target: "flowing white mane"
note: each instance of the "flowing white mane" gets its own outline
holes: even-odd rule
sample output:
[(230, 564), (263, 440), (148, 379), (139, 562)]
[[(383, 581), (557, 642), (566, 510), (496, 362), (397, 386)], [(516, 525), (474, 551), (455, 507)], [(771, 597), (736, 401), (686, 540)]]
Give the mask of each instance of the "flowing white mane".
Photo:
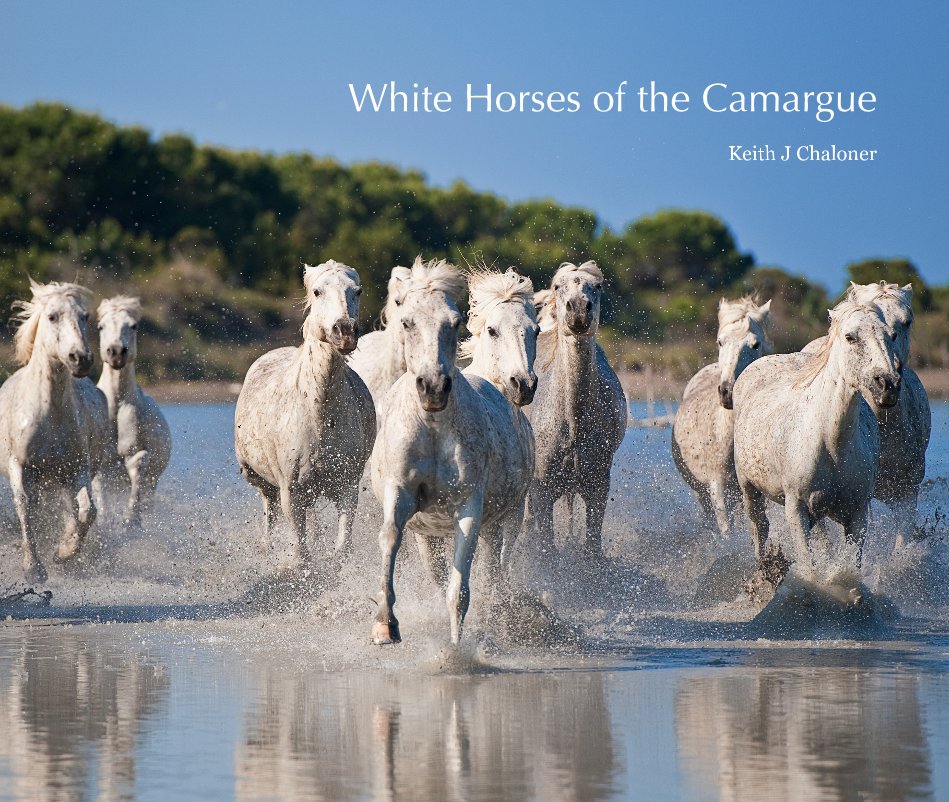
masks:
[(901, 287), (895, 283), (889, 283), (882, 280), (876, 283), (861, 285), (852, 281), (847, 291), (847, 300), (859, 304), (871, 304), (886, 300), (894, 300), (903, 306), (908, 316), (908, 321), (912, 320), (912, 284)]
[[(718, 336), (722, 336), (727, 329), (736, 325), (741, 326), (741, 332), (747, 332), (751, 321), (757, 322), (766, 338), (770, 320), (770, 301), (759, 305), (753, 295), (748, 295), (734, 301), (730, 301), (724, 298), (720, 300), (718, 311)], [(770, 347), (770, 341), (766, 342)]]
[(840, 335), (841, 324), (853, 314), (863, 311), (871, 311), (879, 315), (879, 309), (873, 304), (857, 303), (846, 298), (830, 311), (831, 323), (828, 334), (818, 350), (810, 354), (810, 358), (799, 368), (797, 377), (791, 386), (797, 388), (809, 386), (827, 365), (833, 346)]
[(499, 304), (508, 303), (518, 303), (523, 305), (535, 321), (533, 302), (534, 295), (532, 282), (528, 277), (518, 274), (512, 267), (503, 273), (491, 270), (484, 266), (476, 266), (468, 271), (467, 276), (469, 291), (469, 313), (467, 326), (473, 337), (459, 344), (458, 356), (465, 358), (473, 356), (474, 339), (482, 333), (488, 312)]
[(123, 312), (127, 313), (136, 321), (140, 320), (142, 311), (140, 299), (136, 297), (123, 295), (119, 295), (112, 298), (104, 300), (100, 303), (97, 312), (97, 317), (101, 320), (109, 316)]
[(602, 272), (594, 261), (590, 260), (578, 265), (567, 262), (561, 263), (553, 278), (551, 285), (555, 286), (558, 280), (568, 273), (575, 272), (583, 273), (589, 275), (597, 281), (602, 282), (604, 278)]
[(331, 259), (319, 265), (313, 266), (304, 264), (304, 285), (306, 292), (306, 296), (304, 310), (308, 310), (312, 304), (313, 295), (312, 292), (315, 281), (327, 273), (337, 271), (341, 272), (347, 275), (354, 281), (359, 283), (359, 278), (357, 273), (353, 268)]
[(17, 311), (12, 321), (17, 328), (15, 335), (15, 358), (18, 365), (26, 365), (31, 357), (41, 314), (46, 303), (54, 298), (70, 298), (76, 302), (84, 312), (88, 312), (92, 299), (91, 291), (77, 284), (61, 282), (52, 282), (45, 284), (40, 284), (30, 279), (32, 301), (14, 301), (13, 308)]
[(405, 295), (416, 291), (439, 292), (444, 292), (457, 303), (463, 295), (466, 287), (466, 278), (460, 269), (445, 260), (432, 260), (425, 263), (419, 255), (411, 268), (411, 273), (405, 289)]

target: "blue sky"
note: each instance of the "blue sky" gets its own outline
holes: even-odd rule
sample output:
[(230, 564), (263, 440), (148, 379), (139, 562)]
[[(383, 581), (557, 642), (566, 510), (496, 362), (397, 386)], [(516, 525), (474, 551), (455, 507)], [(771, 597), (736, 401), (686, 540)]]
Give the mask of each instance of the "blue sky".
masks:
[[(60, 100), (119, 122), (141, 124), (157, 132), (181, 131), (208, 143), (278, 152), (305, 150), (350, 162), (375, 158), (421, 169), (439, 186), (458, 179), (512, 199), (543, 197), (591, 209), (614, 228), (663, 207), (703, 208), (720, 215), (759, 263), (781, 266), (839, 290), (849, 261), (870, 257), (910, 257), (930, 283), (949, 283), (944, 231), (949, 217), (949, 5), (933, 3), (753, 2), (500, 3), (489, 0), (475, 4), (413, 2), (295, 3), (186, 2), (4, 3), (0, 42), (0, 102), (20, 105), (39, 100)], [(727, 83), (730, 91), (874, 91), (878, 110), (819, 123), (812, 114), (712, 114), (701, 107), (701, 90), (713, 81)], [(457, 100), (451, 113), (398, 115), (355, 112), (347, 85), (392, 81), (450, 91)], [(467, 83), (503, 90), (578, 91), (584, 107), (577, 114), (464, 113), (462, 101)], [(591, 106), (594, 92), (613, 89), (625, 79), (631, 92), (650, 81), (693, 97), (685, 114), (596, 113)], [(729, 162), (729, 144), (783, 146), (806, 144), (879, 150), (877, 161), (857, 163)]]

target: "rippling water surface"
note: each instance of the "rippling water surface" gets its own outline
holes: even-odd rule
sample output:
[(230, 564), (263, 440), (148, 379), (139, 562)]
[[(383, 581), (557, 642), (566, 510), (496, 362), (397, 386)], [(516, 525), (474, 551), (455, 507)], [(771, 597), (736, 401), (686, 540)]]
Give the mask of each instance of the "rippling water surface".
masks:
[[(233, 455), (231, 405), (167, 407), (176, 450), (147, 530), (125, 536), (101, 527), (82, 564), (63, 571), (50, 561), (52, 604), (7, 603), (0, 629), (0, 799), (622, 799), (908, 799), (949, 797), (949, 405), (937, 404), (918, 525), (926, 537), (895, 552), (887, 510), (875, 504), (863, 575), (856, 577), (834, 526), (815, 541), (815, 557), (824, 583), (862, 583), (865, 601), (849, 612), (794, 578), (762, 616), (737, 592), (751, 565), (748, 535), (724, 543), (703, 528), (669, 457), (669, 429), (631, 429), (616, 461), (605, 538), (610, 559), (596, 565), (578, 563), (570, 537), (560, 536), (558, 556), (536, 557), (536, 544), (518, 543), (512, 569), (523, 602), (507, 621), (484, 615), (486, 591), (476, 578), (464, 646), (449, 650), (445, 606), (407, 539), (396, 571), (403, 644), (382, 650), (367, 643), (380, 567), (376, 537), (380, 516), (371, 492), (363, 494), (352, 560), (334, 567), (319, 537), (320, 570), (308, 577), (282, 571), (288, 536), (262, 549), (259, 501), (238, 475)], [(0, 596), (20, 588), (17, 529), (7, 486), (0, 489)], [(780, 509), (771, 509), (777, 536), (784, 536)]]

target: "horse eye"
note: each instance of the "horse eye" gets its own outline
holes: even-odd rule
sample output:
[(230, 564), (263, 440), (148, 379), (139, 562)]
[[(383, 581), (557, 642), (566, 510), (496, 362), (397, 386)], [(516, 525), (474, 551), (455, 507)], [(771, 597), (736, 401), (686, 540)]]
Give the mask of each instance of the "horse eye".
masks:
[(414, 327), (414, 322), (409, 319), (403, 319), (402, 322), (403, 328), (408, 331)]
[(487, 328), (487, 332), (490, 337), (494, 338), (498, 337), (498, 331), (493, 327), (488, 326), (490, 327)]
[(320, 290), (318, 289), (314, 289), (313, 292), (314, 297), (319, 297), (320, 295)]
[(718, 339), (717, 342), (718, 347), (723, 347), (724, 343), (725, 342), (721, 339)]
[(859, 340), (856, 334), (851, 332), (845, 335), (846, 340), (850, 343), (855, 343)]
[(58, 314), (52, 313), (48, 315), (48, 320), (51, 322), (56, 322), (58, 318)]

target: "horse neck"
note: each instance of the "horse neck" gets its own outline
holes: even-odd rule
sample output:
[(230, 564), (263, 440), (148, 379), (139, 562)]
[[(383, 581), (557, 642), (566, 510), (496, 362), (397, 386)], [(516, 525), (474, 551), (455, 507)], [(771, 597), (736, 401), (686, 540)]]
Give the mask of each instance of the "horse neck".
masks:
[(21, 383), (22, 387), (29, 388), (31, 398), (41, 410), (50, 412), (63, 411), (71, 407), (73, 398), (73, 378), (71, 373), (59, 359), (37, 348), (33, 352), (25, 369), (27, 373), (27, 380)]
[(810, 406), (820, 417), (820, 431), (823, 442), (831, 453), (835, 455), (839, 454), (851, 439), (858, 424), (860, 406), (862, 402), (862, 397), (858, 390), (852, 387), (843, 374), (840, 357), (840, 344), (834, 344), (827, 364), (814, 380)]
[(386, 343), (386, 370), (389, 374), (388, 386), (392, 384), (406, 371), (406, 364), (404, 342), (395, 326), (390, 325), (383, 330)]
[(560, 379), (555, 384), (563, 394), (568, 413), (575, 413), (581, 408), (583, 399), (589, 395), (595, 375), (595, 345), (593, 336), (577, 336), (558, 333), (558, 339), (554, 369)]
[(333, 379), (338, 367), (342, 365), (343, 361), (337, 350), (327, 343), (309, 336), (298, 350), (296, 372), (296, 385), (314, 402), (322, 402), (326, 398), (327, 390)]
[(135, 400), (138, 390), (134, 361), (129, 361), (120, 369), (116, 369), (104, 361), (103, 368), (99, 383), (100, 388), (105, 394), (111, 411), (117, 402), (131, 402)]

